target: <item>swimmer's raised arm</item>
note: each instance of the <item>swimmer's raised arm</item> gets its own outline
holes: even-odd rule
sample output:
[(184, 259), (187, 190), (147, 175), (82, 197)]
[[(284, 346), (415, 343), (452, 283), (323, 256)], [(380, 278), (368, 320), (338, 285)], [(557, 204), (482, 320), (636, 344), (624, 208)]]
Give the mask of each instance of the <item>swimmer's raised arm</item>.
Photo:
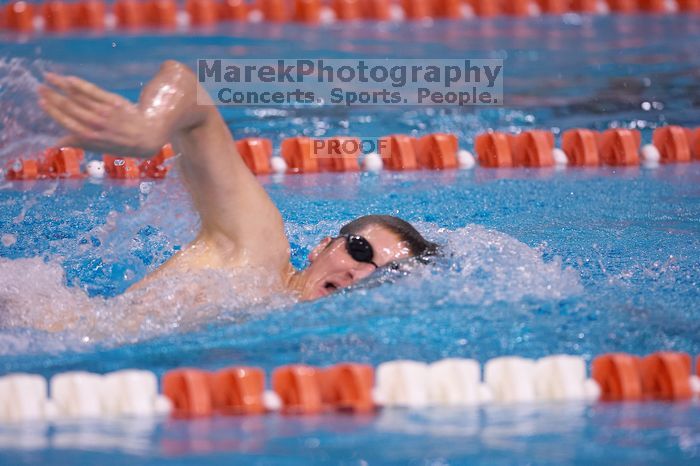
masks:
[(182, 154), (180, 161), (183, 173), (203, 223), (198, 239), (216, 248), (223, 261), (285, 269), (288, 265), (289, 249), (280, 213), (238, 153), (230, 131), (216, 108), (203, 91), (200, 97), (202, 105), (197, 102), (198, 81), (192, 71), (184, 65), (173, 61), (165, 62), (159, 72), (144, 88), (138, 105), (78, 78), (47, 74), (46, 79), (49, 85), (39, 89), (41, 107), (70, 133), (60, 143), (96, 151), (125, 156), (148, 157), (156, 153), (165, 142), (172, 142), (176, 151)]

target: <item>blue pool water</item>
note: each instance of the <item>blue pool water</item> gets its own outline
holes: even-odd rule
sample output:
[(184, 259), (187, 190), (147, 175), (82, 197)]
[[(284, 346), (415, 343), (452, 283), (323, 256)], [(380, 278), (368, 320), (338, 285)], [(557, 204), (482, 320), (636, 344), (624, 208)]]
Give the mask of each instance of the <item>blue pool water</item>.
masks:
[[(118, 295), (192, 239), (198, 225), (176, 174), (159, 183), (74, 182), (0, 183), (0, 351), (0, 373), (27, 371), (47, 375), (75, 369), (103, 372), (133, 367), (162, 372), (181, 365), (214, 368), (237, 364), (259, 365), (267, 370), (293, 361), (321, 365), (347, 360), (376, 364), (396, 357), (432, 361), (448, 356), (486, 359), (511, 354), (535, 358), (555, 353), (580, 354), (588, 360), (608, 350), (643, 354), (663, 349), (700, 353), (700, 163), (652, 169), (486, 170), (426, 173), (330, 174), (261, 178), (286, 220), (295, 265), (302, 266), (311, 247), (347, 220), (366, 213), (394, 213), (414, 222), (449, 252), (444, 261), (390, 284), (378, 284), (310, 303), (277, 302), (243, 305), (233, 296), (211, 309), (166, 309), (151, 325), (135, 330), (112, 328), (117, 317), (133, 311)], [(58, 131), (34, 106), (34, 88), (42, 70), (75, 73), (132, 99), (163, 59), (173, 58), (192, 64), (199, 57), (463, 57), (505, 58), (505, 107), (489, 109), (391, 108), (222, 110), (235, 136), (260, 135), (278, 141), (295, 134), (377, 136), (394, 133), (453, 132), (470, 149), (475, 135), (487, 129), (632, 127), (641, 129), (646, 142), (657, 124), (700, 126), (700, 22), (691, 17), (568, 17), (524, 20), (448, 22), (435, 25), (354, 26), (313, 29), (297, 27), (225, 26), (198, 36), (171, 34), (44, 37), (19, 39), (7, 34), (0, 43), (0, 161), (49, 143)], [(383, 411), (375, 417), (348, 416), (225, 418), (191, 421), (117, 420), (0, 427), (0, 464), (222, 463), (307, 464), (311, 461), (348, 464), (572, 463), (615, 462), (636, 464), (689, 462), (700, 457), (700, 404), (674, 404), (490, 406), (472, 410)], [(85, 301), (94, 308), (98, 324), (50, 334), (28, 328), (22, 319), (57, 319)]]

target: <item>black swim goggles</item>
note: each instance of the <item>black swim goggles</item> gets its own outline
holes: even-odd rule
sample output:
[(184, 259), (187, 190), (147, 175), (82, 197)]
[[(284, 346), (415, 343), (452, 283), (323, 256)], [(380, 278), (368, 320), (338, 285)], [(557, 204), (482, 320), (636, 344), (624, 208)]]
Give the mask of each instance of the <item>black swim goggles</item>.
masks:
[(343, 235), (339, 235), (333, 239), (345, 238), (346, 251), (352, 259), (358, 262), (371, 264), (376, 268), (380, 267), (373, 261), (374, 257), (374, 251), (372, 246), (367, 239), (358, 235), (347, 234)]

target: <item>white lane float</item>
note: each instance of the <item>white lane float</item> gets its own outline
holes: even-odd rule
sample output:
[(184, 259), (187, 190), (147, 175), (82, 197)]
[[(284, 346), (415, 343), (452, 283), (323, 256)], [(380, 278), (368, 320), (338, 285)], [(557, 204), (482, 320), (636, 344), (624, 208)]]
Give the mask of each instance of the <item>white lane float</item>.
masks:
[(536, 400), (535, 379), (534, 381), (535, 367), (535, 361), (520, 357), (510, 356), (491, 359), (486, 363), (484, 373), (484, 380), (486, 384), (491, 390), (494, 402), (500, 403), (523, 402), (531, 402)]
[(474, 168), (476, 164), (476, 160), (473, 154), (466, 150), (459, 150), (457, 153), (457, 159), (459, 168), (464, 169), (470, 169)]
[(652, 144), (646, 144), (640, 149), (640, 153), (643, 166), (647, 168), (655, 168), (659, 166), (661, 158), (660, 152), (658, 148)]
[(51, 411), (47, 396), (47, 382), (42, 376), (32, 374), (16, 373), (0, 377), (0, 421), (9, 422), (33, 421), (51, 418)]
[(438, 361), (429, 365), (428, 396), (431, 405), (444, 406), (463, 406), (476, 405), (484, 401), (482, 396), (481, 371), (480, 365), (476, 360), (451, 358)]
[(586, 399), (586, 365), (584, 359), (578, 356), (564, 355), (552, 355), (538, 360), (535, 365), (535, 386), (537, 399), (550, 401), (567, 400), (581, 400)]
[(270, 166), (274, 174), (283, 174), (287, 172), (288, 167), (286, 162), (283, 157), (275, 156), (270, 159)]
[(158, 384), (156, 376), (152, 372), (141, 370), (122, 370), (106, 374), (103, 379), (101, 392), (102, 406), (105, 414), (117, 416), (123, 415), (130, 416), (148, 416), (158, 414), (161, 408), (157, 405), (158, 393)]
[(105, 167), (104, 162), (96, 160), (92, 160), (86, 164), (86, 171), (88, 175), (92, 178), (100, 179), (105, 177)]
[(552, 150), (552, 154), (555, 165), (559, 167), (563, 167), (567, 166), (569, 162), (567, 154), (561, 148), (555, 148)]
[(376, 372), (376, 385), (374, 391), (375, 402), (380, 405), (416, 408), (424, 407), (429, 405), (428, 389), (429, 369), (427, 364), (420, 362), (408, 360), (397, 360), (384, 363), (379, 365)]
[(380, 172), (383, 168), (383, 161), (380, 155), (376, 151), (368, 154), (363, 158), (362, 163), (364, 170), (370, 172)]
[(99, 418), (103, 415), (102, 396), (104, 380), (102, 375), (80, 371), (75, 371), (58, 374), (53, 376), (50, 382), (51, 398), (55, 406), (57, 416), (69, 418)]

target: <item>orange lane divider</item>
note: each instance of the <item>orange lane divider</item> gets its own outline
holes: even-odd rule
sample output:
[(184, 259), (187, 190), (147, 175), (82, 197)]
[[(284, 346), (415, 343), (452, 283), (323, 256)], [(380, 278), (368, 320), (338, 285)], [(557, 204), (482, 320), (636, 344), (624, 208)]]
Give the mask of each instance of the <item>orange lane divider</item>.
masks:
[(325, 403), (339, 410), (345, 410), (360, 413), (366, 413), (371, 412), (376, 408), (372, 396), (372, 390), (374, 386), (374, 368), (369, 365), (349, 363), (343, 363), (321, 370), (320, 378), (322, 398)]
[(248, 6), (244, 0), (224, 0), (218, 5), (219, 13), (219, 17), (221, 20), (238, 21), (246, 21), (248, 17)]
[(458, 141), (455, 135), (439, 133), (427, 135), (417, 139), (413, 139), (414, 148), (419, 167), (431, 169), (452, 169), (457, 168), (457, 161)]
[(81, 149), (66, 147), (60, 148), (50, 148), (46, 150), (36, 159), (21, 159), (11, 162), (7, 169), (6, 178), (10, 180), (30, 180), (50, 178), (77, 178), (83, 176), (80, 167), (84, 157), (84, 151)]
[(569, 12), (569, 4), (568, 0), (538, 0), (538, 4), (542, 12), (547, 13), (545, 14), (560, 15)]
[(273, 150), (271, 140), (263, 138), (247, 138), (236, 141), (236, 147), (241, 157), (249, 169), (256, 175), (262, 175), (271, 173), (270, 160)]
[(416, 170), (418, 167), (418, 163), (413, 142), (413, 138), (403, 135), (392, 135), (380, 139), (380, 155), (386, 169), (397, 171)]
[(332, 0), (332, 8), (335, 13), (338, 20), (347, 21), (358, 20), (362, 18), (362, 12), (360, 0)]
[(531, 12), (530, 7), (530, 0), (509, 0), (504, 3), (505, 13), (514, 16), (529, 16)]
[(695, 159), (700, 160), (700, 128), (699, 128), (694, 131), (691, 130), (691, 135), (690, 139), (694, 142), (692, 144), (694, 156)]
[(199, 417), (210, 416), (213, 411), (213, 405), (209, 380), (210, 375), (206, 372), (201, 370), (188, 368), (184, 369), (178, 369), (167, 372), (162, 379), (162, 388), (163, 394), (171, 400), (173, 407), (173, 416), (178, 417)]
[(140, 174), (144, 177), (160, 179), (165, 177), (170, 168), (164, 165), (166, 161), (174, 156), (174, 150), (170, 144), (166, 144), (156, 155), (149, 159), (144, 160), (138, 167)]
[(470, 2), (473, 10), (477, 16), (484, 17), (493, 17), (498, 15), (502, 13), (501, 7), (499, 2), (492, 0), (471, 0)]
[(198, 26), (206, 26), (214, 24), (219, 20), (219, 7), (214, 0), (186, 0), (185, 9), (189, 15), (191, 24)]
[(621, 13), (633, 13), (637, 11), (637, 0), (607, 0), (608, 7), (612, 12)]
[(572, 0), (570, 6), (571, 4), (571, 10), (576, 12), (587, 13), (596, 13), (598, 10), (598, 0)]
[(689, 354), (673, 352), (657, 352), (641, 359), (640, 365), (644, 392), (647, 397), (656, 400), (668, 400), (673, 401), (690, 399), (692, 395), (690, 383), (691, 369), (691, 358)]
[(679, 12), (689, 12), (696, 13), (700, 12), (700, 0), (677, 0), (677, 4)]
[(664, 13), (668, 11), (667, 4), (666, 0), (639, 0), (639, 8), (641, 11), (653, 13)]
[(4, 21), (7, 27), (14, 30), (22, 32), (31, 32), (34, 28), (34, 9), (33, 5), (25, 1), (18, 1), (7, 4), (5, 7), (5, 17)]
[(290, 365), (277, 368), (272, 372), (272, 388), (282, 401), (282, 412), (286, 414), (314, 414), (322, 412), (322, 400), (318, 369), (310, 366), (302, 365)]
[(401, 4), (404, 10), (406, 18), (410, 20), (420, 20), (432, 18), (431, 3), (423, 0), (401, 0)]
[(499, 132), (490, 132), (478, 135), (475, 140), (475, 151), (477, 154), (480, 165), (484, 167), (493, 168), (504, 168), (513, 167), (513, 160), (509, 138), (506, 134)]
[(105, 3), (101, 0), (83, 0), (74, 7), (74, 24), (79, 27), (88, 28), (94, 30), (100, 30), (105, 28), (105, 14), (106, 10)]
[(592, 378), (599, 384), (601, 391), (601, 400), (606, 401), (624, 401), (641, 400), (643, 394), (641, 377), (638, 358), (624, 353), (612, 353), (599, 356), (594, 359), (592, 365)]
[(44, 19), (46, 30), (54, 32), (62, 32), (70, 29), (73, 26), (71, 5), (69, 5), (59, 0), (52, 0), (43, 4), (42, 12)]
[(286, 0), (260, 0), (259, 3), (263, 17), (266, 21), (273, 22), (285, 22), (289, 20), (290, 16), (288, 9)]
[(147, 16), (149, 24), (165, 28), (172, 28), (176, 26), (177, 22), (177, 4), (175, 0), (150, 0), (147, 6)]
[(316, 24), (320, 22), (321, 2), (320, 0), (295, 0), (294, 7), (294, 20), (298, 22), (309, 24)]
[(439, 18), (457, 19), (462, 18), (463, 14), (462, 9), (462, 5), (463, 5), (461, 0), (435, 0), (434, 5), (434, 15)]
[(138, 159), (127, 157), (120, 157), (104, 154), (103, 159), (104, 167), (105, 171), (110, 178), (121, 179), (135, 179), (140, 178), (140, 173)]
[(305, 137), (295, 137), (283, 140), (281, 144), (281, 155), (285, 161), (291, 173), (314, 173), (319, 171), (318, 159), (313, 153), (313, 139)]
[(638, 130), (620, 129), (610, 129), (603, 132), (598, 135), (598, 145), (600, 158), (602, 163), (613, 166), (628, 166), (639, 165), (639, 151), (641, 143), (641, 136)]
[(19, 159), (12, 162), (7, 169), (6, 178), (11, 181), (24, 180), (35, 180), (40, 177), (39, 166), (39, 162), (34, 159)]
[(117, 0), (114, 4), (114, 13), (116, 17), (118, 26), (127, 29), (133, 29), (141, 27), (147, 22), (147, 9), (145, 4), (143, 4), (138, 0)]
[(568, 155), (569, 163), (573, 166), (598, 166), (600, 163), (599, 153), (595, 131), (584, 129), (573, 129), (564, 132), (562, 135), (562, 150)]
[(653, 143), (658, 149), (661, 156), (661, 161), (665, 163), (687, 162), (691, 161), (691, 142), (688, 137), (688, 133), (685, 129), (678, 126), (665, 126), (654, 130), (653, 137)]
[(346, 137), (337, 137), (325, 139), (313, 139), (313, 152), (318, 159), (319, 171), (345, 172), (358, 171), (361, 169), (358, 161), (361, 153), (361, 143), (358, 138)]
[(361, 4), (361, 9), (364, 13), (364, 18), (379, 21), (386, 21), (391, 19), (391, 5), (390, 0), (360, 0)]
[(542, 130), (531, 130), (509, 137), (513, 159), (513, 165), (517, 167), (550, 167), (554, 165), (554, 161), (552, 152), (554, 148), (554, 136), (551, 132)]
[(210, 375), (210, 385), (213, 407), (221, 413), (239, 415), (262, 414), (266, 412), (264, 402), (265, 376), (263, 370), (255, 367), (230, 367)]

